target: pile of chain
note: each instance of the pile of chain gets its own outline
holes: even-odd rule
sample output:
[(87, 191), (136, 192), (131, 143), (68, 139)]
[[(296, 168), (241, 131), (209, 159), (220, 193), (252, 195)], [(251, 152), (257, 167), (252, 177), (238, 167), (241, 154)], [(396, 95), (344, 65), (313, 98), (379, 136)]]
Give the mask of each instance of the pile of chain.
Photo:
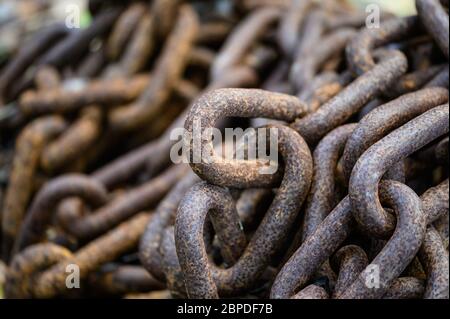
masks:
[[(85, 29), (68, 29), (63, 21), (36, 29), (0, 62), (0, 187), (1, 245), (0, 280), (6, 298), (103, 297), (147, 298), (389, 298), (449, 298), (448, 245), (449, 180), (449, 120), (448, 87), (449, 27), (448, 0), (416, 0), (417, 16), (399, 17), (384, 12), (370, 25), (367, 14), (350, 7), (343, 1), (281, 0), (209, 1), (154, 0), (150, 1), (90, 1), (91, 24)], [(201, 139), (200, 149), (216, 160), (176, 164), (171, 161), (172, 146), (183, 142), (191, 158), (195, 150), (189, 140), (176, 141), (170, 136), (176, 127), (194, 134), (196, 121), (202, 121), (201, 133), (216, 127), (277, 128), (280, 164), (275, 174), (261, 174), (262, 160), (222, 160), (215, 155), (212, 140)]]

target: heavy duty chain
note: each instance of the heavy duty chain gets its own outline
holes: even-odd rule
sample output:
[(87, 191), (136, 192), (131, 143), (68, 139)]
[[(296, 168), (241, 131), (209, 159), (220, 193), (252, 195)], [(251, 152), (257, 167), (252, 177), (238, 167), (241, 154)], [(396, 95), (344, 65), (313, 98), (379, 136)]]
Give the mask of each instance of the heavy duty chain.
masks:
[[(32, 27), (15, 17), (24, 27), (16, 44), (3, 53), (0, 36), (0, 199), (1, 237), (0, 283), (7, 298), (83, 298), (87, 297), (170, 298), (414, 299), (448, 299), (449, 181), (448, 1), (416, 0), (417, 15), (402, 17), (382, 11), (373, 27), (365, 14), (342, 1), (282, 0), (247, 1), (219, 0), (89, 1), (86, 9), (93, 19), (88, 27), (71, 30), (60, 21)], [(76, 269), (77, 289), (68, 286), (68, 269)], [(40, 14), (50, 19), (52, 12), (43, 10)], [(0, 32), (12, 26), (0, 23)]]

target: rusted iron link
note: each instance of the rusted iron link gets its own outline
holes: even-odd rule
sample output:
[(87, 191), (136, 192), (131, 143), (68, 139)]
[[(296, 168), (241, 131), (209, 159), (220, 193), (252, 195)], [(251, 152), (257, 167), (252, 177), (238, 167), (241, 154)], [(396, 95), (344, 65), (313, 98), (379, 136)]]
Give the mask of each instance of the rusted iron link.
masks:
[(427, 30), (437, 43), (440, 48), (447, 58), (449, 58), (449, 15), (447, 10), (447, 13), (439, 0), (416, 0), (416, 6), (418, 14), (422, 22)]
[(251, 229), (257, 226), (263, 217), (261, 215), (265, 211), (261, 208), (266, 206), (268, 201), (273, 197), (273, 191), (270, 189), (266, 189), (262, 188), (254, 189), (251, 188), (243, 190), (239, 197), (236, 201), (236, 209), (244, 229)]
[(264, 7), (253, 12), (234, 29), (223, 45), (214, 62), (211, 68), (211, 78), (213, 82), (222, 77), (231, 69), (236, 66), (241, 65), (243, 60), (257, 40), (258, 40), (264, 35), (271, 25), (280, 19), (281, 13), (279, 8)]
[(342, 124), (349, 119), (352, 115), (356, 113), (367, 103), (394, 83), (400, 76), (406, 72), (407, 66), (407, 62), (405, 57), (401, 52), (394, 50), (388, 51), (378, 51), (373, 54), (381, 60), (369, 71), (360, 76), (328, 102), (321, 106), (317, 111), (296, 120), (291, 126), (303, 136), (308, 143), (312, 145), (317, 143), (323, 136), (334, 128)]
[(333, 262), (339, 270), (338, 273), (338, 277), (333, 294), (333, 298), (335, 298), (346, 290), (356, 279), (359, 274), (367, 267), (368, 263), (368, 259), (366, 254), (363, 249), (358, 246), (354, 245), (348, 245), (339, 249), (334, 255), (332, 259)]
[(270, 298), (289, 298), (295, 295), (297, 289), (305, 287), (309, 281), (317, 271), (322, 264), (339, 248), (342, 243), (350, 234), (355, 225), (352, 217), (350, 203), (348, 196), (340, 202), (318, 227), (313, 236), (308, 237), (284, 265), (277, 275), (277, 277), (272, 285)]
[(72, 174), (74, 175), (66, 175), (52, 180), (41, 189), (34, 199), (22, 225), (20, 233), (17, 237), (15, 247), (16, 253), (29, 245), (36, 243), (41, 240), (45, 232), (45, 228), (50, 225), (52, 218), (52, 213), (55, 209), (60, 201), (71, 196), (77, 196), (83, 199), (84, 203), (94, 208), (104, 205), (108, 199), (107, 191), (102, 185), (89, 178), (82, 175)]
[[(238, 261), (228, 269), (221, 269), (209, 262), (201, 236), (205, 219), (212, 204), (211, 198), (207, 201), (208, 194), (203, 190), (190, 189), (179, 206), (175, 226), (175, 238), (178, 257), (184, 276), (187, 291), (190, 298), (213, 298), (223, 294), (237, 294), (243, 290), (249, 289), (256, 279), (263, 273), (275, 252), (279, 250), (280, 246), (292, 225), (301, 205), (305, 199), (310, 186), (312, 174), (312, 159), (308, 148), (302, 138), (288, 127), (278, 126), (279, 150), (285, 163), (284, 177), (272, 203), (255, 233)], [(201, 214), (192, 214), (200, 210)], [(208, 186), (209, 190), (213, 186)], [(284, 217), (279, 218), (280, 214)]]
[[(247, 117), (264, 117), (287, 121), (291, 121), (306, 114), (308, 110), (307, 106), (294, 96), (253, 89), (220, 89), (203, 94), (193, 105), (186, 119), (185, 126), (187, 133), (183, 142), (185, 147), (189, 149), (190, 158), (193, 159), (195, 155), (192, 146), (192, 139), (197, 139), (213, 128), (220, 118), (228, 116)], [(252, 161), (240, 160), (226, 161), (214, 154), (211, 138), (201, 139), (201, 151), (202, 157), (199, 162), (189, 161), (193, 171), (203, 179), (215, 185), (238, 188), (259, 187), (267, 187), (279, 182), (280, 174), (261, 174), (260, 169), (268, 165), (258, 160)], [(211, 157), (209, 162), (205, 162), (205, 154)], [(194, 137), (194, 127), (198, 128), (196, 134), (202, 134)]]
[(384, 296), (383, 295), (383, 299), (418, 299), (422, 298), (424, 291), (424, 284), (423, 280), (413, 277), (401, 277), (396, 279), (395, 279)]
[(173, 224), (174, 224), (177, 207), (185, 194), (192, 185), (199, 181), (199, 178), (192, 172), (188, 172), (161, 201), (156, 208), (152, 218), (148, 224), (144, 233), (140, 241), (139, 252), (139, 257), (141, 262), (147, 271), (158, 279), (163, 281), (165, 278), (162, 266), (162, 257), (159, 251), (163, 233), (165, 228)]
[[(385, 294), (393, 280), (399, 276), (416, 254), (425, 236), (426, 216), (422, 210), (420, 200), (412, 190), (403, 184), (392, 181), (382, 181), (380, 193), (384, 202), (394, 209), (399, 218), (396, 230), (388, 242), (371, 264), (386, 270), (380, 270), (380, 276), (383, 271), (381, 289), (370, 289), (365, 284), (365, 272), (361, 273), (356, 281), (339, 297), (344, 298), (348, 297), (373, 298), (381, 297)], [(341, 244), (349, 235), (354, 224), (348, 195), (328, 216), (315, 232), (314, 236), (310, 236), (304, 243), (292, 256), (279, 273), (272, 287), (271, 298), (287, 298), (295, 295), (296, 289), (303, 287), (320, 266)], [(401, 254), (401, 258), (397, 258), (397, 254)]]
[(213, 44), (222, 43), (228, 36), (232, 29), (231, 23), (224, 21), (208, 21), (201, 24), (199, 31), (196, 38), (196, 42), (198, 45)]
[[(417, 15), (404, 17), (384, 12), (363, 12), (345, 0), (221, 0), (207, 1), (153, 0), (90, 0), (85, 3), (92, 19), (81, 19), (81, 29), (53, 22), (62, 17), (48, 0), (23, 7), (46, 6), (32, 24), (20, 17), (0, 15), (0, 293), (7, 298), (272, 298), (309, 299), (448, 299), (449, 178), (448, 0), (416, 0)], [(78, 266), (81, 290), (67, 288), (68, 267)]]
[(162, 260), (162, 267), (166, 280), (167, 289), (170, 291), (172, 298), (187, 298), (183, 272), (180, 265), (177, 254), (175, 241), (174, 228), (173, 226), (169, 226), (163, 231), (162, 236), (160, 247), (160, 251)]
[(449, 66), (447, 63), (447, 65), (443, 67), (443, 70), (439, 72), (436, 76), (427, 83), (425, 87), (431, 87), (435, 86), (447, 88), (449, 87)]
[[(400, 78), (398, 83), (396, 83), (392, 90), (385, 93), (385, 95), (394, 98), (402, 95), (408, 93), (416, 91), (425, 86), (437, 76), (445, 66), (439, 65), (433, 65), (429, 67), (424, 69), (419, 69), (410, 73), (406, 74)], [(441, 86), (439, 85), (432, 85), (435, 86)]]
[(101, 12), (98, 16), (96, 16), (89, 27), (83, 30), (79, 30), (71, 33), (68, 37), (56, 45), (37, 62), (37, 66), (50, 65), (59, 68), (63, 66), (68, 62), (66, 57), (70, 56), (75, 60), (79, 59), (88, 47), (91, 41), (95, 38), (103, 35), (108, 32), (111, 27), (122, 11), (122, 8), (115, 7), (117, 8), (110, 8)]
[(443, 164), (448, 164), (449, 162), (449, 137), (446, 137), (437, 144), (435, 150), (435, 156), (438, 161)]
[(332, 57), (340, 54), (341, 51), (344, 50), (348, 42), (355, 36), (356, 32), (355, 30), (351, 29), (342, 28), (322, 38), (314, 47), (309, 50), (307, 55), (304, 56), (302, 60), (292, 66), (290, 77), (297, 89), (303, 88), (307, 83), (311, 82), (314, 77), (322, 65)]
[(290, 83), (293, 83), (296, 87), (297, 90), (300, 89), (299, 84), (296, 79), (299, 74), (299, 70), (301, 70), (301, 66), (303, 63), (303, 59), (307, 58), (311, 51), (318, 43), (324, 32), (324, 14), (321, 10), (312, 10), (310, 14), (306, 18), (303, 26), (302, 27), (302, 34), (296, 46), (295, 52), (289, 76)]
[(107, 262), (113, 261), (122, 254), (135, 247), (150, 217), (148, 213), (141, 213), (85, 246), (73, 254), (67, 250), (53, 244), (39, 244), (31, 246), (15, 256), (12, 262), (11, 270), (7, 278), (5, 290), (7, 297), (24, 298), (30, 297), (41, 298), (50, 298), (62, 294), (70, 292), (66, 285), (66, 269), (68, 265), (75, 264), (80, 268), (80, 279), (84, 280), (91, 273)]
[(141, 266), (129, 265), (106, 264), (97, 272), (90, 275), (89, 274), (88, 283), (93, 290), (112, 295), (121, 295), (131, 293), (142, 293), (165, 288), (164, 284), (152, 277), (153, 276)]
[(427, 280), (424, 296), (425, 299), (449, 299), (449, 274), (447, 270), (449, 266), (448, 254), (443, 244), (442, 239), (438, 232), (431, 226), (429, 226), (426, 232), (425, 239), (419, 251), (419, 256), (422, 264), (427, 274)]
[(2, 71), (0, 77), (0, 102), (7, 102), (11, 98), (9, 90), (14, 82), (18, 81), (20, 77), (36, 59), (50, 47), (62, 39), (67, 35), (68, 31), (62, 24), (56, 24), (45, 29), (40, 32), (23, 47), (17, 55)]
[[(359, 121), (356, 128), (347, 141), (340, 163), (343, 174), (343, 181), (347, 184), (355, 163), (368, 148), (383, 137), (412, 119), (436, 106), (440, 105), (448, 101), (448, 90), (439, 88), (429, 88), (407, 94), (376, 108)], [(396, 165), (392, 169), (398, 170), (400, 166)]]
[(34, 177), (38, 167), (42, 150), (48, 142), (55, 136), (61, 133), (67, 127), (65, 122), (60, 116), (50, 116), (37, 119), (26, 126), (17, 139), (12, 169), (2, 211), (2, 242), (3, 246), (2, 249), (3, 259), (7, 261), (9, 257), (11, 246), (20, 229), (24, 214), (29, 201), (32, 196), (34, 188)]
[(299, 36), (302, 24), (310, 10), (312, 6), (312, 1), (306, 0), (294, 0), (289, 7), (284, 10), (280, 25), (278, 29), (278, 35), (280, 47), (282, 48), (286, 56), (291, 57), (293, 56)]
[[(396, 188), (388, 189), (380, 188), (380, 199), (386, 201), (387, 204), (394, 209), (397, 215), (397, 224), (394, 233), (382, 250), (377, 256), (348, 288), (341, 294), (337, 298), (350, 299), (380, 298), (384, 295), (394, 279), (399, 276), (404, 269), (412, 260), (418, 251), (425, 237), (427, 218), (426, 214), (422, 210), (420, 199), (411, 189), (399, 183)], [(375, 266), (379, 271), (379, 288), (373, 289), (366, 285), (370, 271)]]
[(449, 219), (444, 215), (433, 223), (433, 224), (435, 228), (438, 232), (441, 237), (442, 240), (445, 248), (448, 252), (449, 242)]
[(34, 116), (53, 112), (62, 114), (75, 111), (87, 105), (103, 105), (112, 106), (132, 101), (140, 95), (148, 84), (151, 78), (147, 75), (139, 75), (129, 79), (122, 77), (117, 77), (105, 80), (94, 80), (90, 82), (78, 81), (78, 83), (70, 82), (74, 84), (72, 87), (69, 83), (53, 90), (43, 91), (28, 91), (21, 95), (18, 106), (21, 112), (27, 116)]
[[(292, 256), (279, 273), (273, 285), (271, 293), (271, 297), (276, 298), (287, 298), (293, 295), (296, 289), (305, 286), (326, 259), (328, 259), (339, 247), (350, 234), (356, 225), (352, 215), (352, 210), (349, 197), (347, 196), (338, 204), (319, 226), (313, 236), (309, 237)], [(423, 212), (427, 219), (427, 224), (431, 223), (441, 216), (445, 216), (448, 211), (448, 179), (437, 186), (430, 189), (421, 196)], [(391, 181), (382, 181), (380, 185), (384, 184), (388, 187), (393, 187), (398, 184)], [(392, 295), (399, 295), (399, 289), (397, 289), (394, 280)], [(412, 288), (406, 285), (408, 289), (411, 288), (412, 292), (417, 291), (417, 284), (412, 283)], [(424, 289), (422, 284), (422, 293)]]
[(69, 64), (79, 60), (87, 50), (92, 40), (96, 38), (105, 35), (119, 15), (122, 9), (118, 7), (112, 7), (104, 10), (97, 16), (93, 20), (91, 24), (88, 28), (81, 30), (76, 30), (60, 41), (41, 57), (35, 64), (34, 70), (30, 75), (30, 76), (19, 81), (11, 88), (12, 96), (15, 98), (25, 90), (31, 87), (33, 84), (36, 73), (39, 68), (48, 65), (53, 66), (60, 69)]
[(356, 124), (346, 124), (335, 129), (325, 136), (317, 146), (314, 151), (313, 155), (314, 167), (314, 173), (311, 188), (308, 197), (304, 214), (302, 233), (302, 243), (308, 237), (313, 234), (316, 229), (327, 215), (335, 206), (338, 199), (336, 195), (336, 182), (335, 173), (339, 157), (343, 150), (348, 138), (355, 129)]
[[(301, 89), (297, 95), (302, 101), (307, 101), (311, 99), (311, 97), (315, 92), (318, 89), (336, 81), (340, 78), (339, 77), (337, 73), (333, 71), (329, 71), (325, 72), (321, 72), (321, 73), (316, 75), (303, 89)], [(313, 109), (314, 111), (318, 109), (318, 107)]]
[(105, 232), (134, 215), (153, 206), (170, 190), (177, 181), (185, 175), (187, 171), (187, 167), (181, 165), (168, 168), (165, 172), (145, 183), (129, 191), (96, 210), (85, 215), (72, 215), (71, 211), (67, 212), (63, 210), (59, 212), (58, 218), (61, 222), (61, 226), (70, 234), (83, 241), (94, 238)]
[(155, 29), (157, 37), (162, 38), (166, 38), (169, 34), (176, 22), (177, 14), (179, 7), (182, 2), (178, 0), (159, 0), (153, 2), (150, 11), (154, 14), (155, 18)]
[(79, 119), (74, 122), (71, 127), (58, 138), (43, 149), (40, 163), (42, 168), (48, 172), (53, 172), (81, 157), (89, 148), (93, 146), (100, 134), (102, 121), (102, 117), (101, 112), (98, 107), (93, 106), (84, 109), (80, 115)]
[(155, 25), (154, 16), (147, 10), (142, 13), (142, 17), (137, 22), (136, 30), (129, 41), (129, 45), (125, 48), (122, 56), (117, 66), (119, 68), (119, 72), (124, 75), (129, 75), (136, 74), (144, 68), (148, 62), (148, 60), (151, 55), (155, 45), (155, 40), (154, 31)]
[(74, 76), (85, 79), (92, 78), (100, 75), (103, 70), (108, 62), (106, 55), (105, 48), (103, 45), (99, 48), (95, 47), (88, 52), (85, 57), (79, 64), (74, 72)]
[(50, 243), (44, 243), (31, 246), (24, 250), (22, 253), (15, 256), (12, 261), (7, 276), (5, 286), (5, 295), (9, 298), (29, 298), (33, 296), (33, 291), (36, 284), (36, 271), (47, 268), (63, 260), (71, 257), (72, 253), (66, 248)]
[(372, 69), (376, 64), (373, 58), (372, 51), (377, 48), (398, 40), (403, 39), (410, 34), (417, 34), (417, 29), (419, 25), (417, 16), (410, 16), (412, 17), (400, 18), (395, 18), (382, 22), (379, 28), (364, 28), (349, 44), (346, 49), (348, 67), (357, 75), (360, 76)]
[(150, 5), (149, 9), (142, 13), (142, 16), (137, 26), (137, 30), (133, 34), (129, 44), (124, 53), (119, 65), (120, 72), (125, 75), (134, 74), (142, 70), (147, 64), (154, 50), (156, 42), (161, 38), (164, 39), (170, 31), (175, 23), (176, 17), (179, 7), (179, 0), (156, 0)]
[(120, 16), (115, 24), (110, 36), (109, 37), (106, 45), (108, 58), (113, 61), (119, 58), (121, 54), (123, 49), (130, 40), (132, 34), (146, 10), (145, 4), (141, 2), (137, 2), (130, 5)]
[[(27, 91), (21, 95), (19, 102), (17, 106), (19, 110), (23, 115), (28, 117), (51, 113), (57, 113), (64, 114), (76, 111), (86, 106), (93, 105), (99, 105), (108, 108), (125, 103), (131, 102), (140, 96), (145, 90), (151, 81), (151, 76), (147, 75), (136, 75), (129, 79), (118, 76), (106, 79), (87, 81), (81, 79), (77, 79), (67, 82), (60, 87), (45, 91)], [(188, 99), (190, 98), (185, 89), (187, 85), (185, 80), (181, 80), (175, 84), (174, 93), (183, 98)]]
[[(139, 170), (147, 168), (153, 174), (157, 173), (169, 160), (170, 149), (174, 145), (174, 141), (170, 139), (170, 133), (174, 128), (183, 127), (187, 115), (191, 107), (190, 106), (181, 114), (177, 118), (161, 137), (144, 145), (117, 159), (93, 173), (93, 177), (100, 181), (109, 188), (127, 180), (136, 175)], [(204, 91), (205, 92), (219, 88), (226, 87), (254, 86), (257, 81), (257, 77), (254, 71), (247, 67), (239, 67), (229, 71), (226, 75), (212, 82)]]
[(315, 77), (310, 83), (303, 88), (297, 96), (303, 101), (308, 104), (311, 111), (314, 112), (336, 95), (342, 91), (353, 79), (352, 75), (349, 71), (345, 71), (339, 75), (332, 71), (325, 71)]
[(40, 68), (37, 72), (35, 79), (35, 83), (37, 91), (51, 90), (57, 88), (61, 83), (61, 74), (54, 68), (50, 66), (47, 66)]
[(295, 299), (328, 299), (329, 295), (325, 289), (319, 286), (312, 284), (303, 289), (292, 298)]
[(290, 0), (243, 0), (239, 1), (235, 1), (237, 6), (243, 10), (246, 11), (252, 11), (261, 7), (265, 7), (269, 6), (276, 7), (287, 8), (290, 6), (291, 2)]
[(382, 237), (390, 234), (394, 228), (395, 222), (391, 215), (383, 209), (378, 199), (378, 183), (386, 170), (396, 163), (440, 136), (448, 133), (449, 125), (448, 121), (449, 115), (449, 106), (447, 104), (435, 107), (410, 121), (394, 131), (370, 147), (357, 161), (352, 171), (349, 184), (349, 194), (351, 201), (355, 218), (360, 226), (369, 234), (376, 237)]
[(187, 64), (189, 53), (194, 42), (198, 27), (198, 23), (196, 14), (190, 6), (185, 5), (179, 8), (178, 20), (175, 27), (165, 45), (162, 53), (156, 62), (156, 66), (154, 72), (154, 80), (150, 82), (149, 86), (136, 102), (130, 106), (126, 106), (115, 109), (109, 114), (109, 123), (114, 130), (124, 130), (137, 129), (157, 115), (170, 95), (172, 89), (181, 76), (183, 71)]

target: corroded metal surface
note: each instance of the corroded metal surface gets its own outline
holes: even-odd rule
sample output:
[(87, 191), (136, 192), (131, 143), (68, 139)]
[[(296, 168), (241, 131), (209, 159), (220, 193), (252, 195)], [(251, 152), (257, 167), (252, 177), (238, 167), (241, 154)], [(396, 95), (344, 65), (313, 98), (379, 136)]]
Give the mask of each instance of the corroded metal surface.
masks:
[[(36, 9), (33, 1), (7, 1), (28, 10), (29, 17), (0, 13), (0, 291), (8, 298), (154, 298), (439, 299), (449, 299), (448, 253), (449, 211), (448, 0), (416, 0), (417, 15), (401, 17), (382, 11), (371, 14), (350, 6), (348, 1), (276, 0), (223, 0), (201, 1), (157, 0), (109, 1), (89, 0), (86, 9), (93, 20), (79, 28), (66, 25), (75, 22), (53, 17), (52, 4)], [(78, 277), (80, 289), (69, 289), (69, 282)]]

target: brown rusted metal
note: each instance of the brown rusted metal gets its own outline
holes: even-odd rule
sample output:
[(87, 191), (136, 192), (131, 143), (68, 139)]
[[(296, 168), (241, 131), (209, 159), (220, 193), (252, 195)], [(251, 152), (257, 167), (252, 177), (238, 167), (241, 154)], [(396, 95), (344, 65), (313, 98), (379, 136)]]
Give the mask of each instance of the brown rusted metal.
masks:
[(122, 77), (109, 79), (95, 80), (87, 83), (83, 82), (79, 82), (80, 86), (56, 88), (54, 90), (40, 91), (28, 91), (21, 95), (19, 106), (22, 113), (29, 116), (50, 113), (66, 113), (75, 111), (87, 105), (99, 105), (112, 106), (133, 101), (144, 91), (150, 80), (149, 75), (139, 75), (129, 79)]
[(142, 293), (154, 290), (159, 290), (164, 288), (164, 284), (152, 277), (142, 266), (126, 265), (115, 265), (106, 264), (104, 268), (89, 276), (88, 281), (90, 286), (94, 290), (114, 296), (133, 293)]
[[(343, 171), (344, 181), (348, 182), (350, 175), (355, 164), (364, 152), (372, 145), (393, 130), (399, 127), (415, 117), (432, 108), (448, 101), (448, 91), (440, 88), (430, 88), (417, 91), (416, 92), (404, 95), (390, 102), (378, 107), (364, 117), (358, 122), (357, 126), (347, 142), (340, 162)], [(392, 169), (398, 169), (397, 165)]]
[(294, 53), (302, 24), (307, 15), (309, 10), (312, 5), (312, 1), (306, 0), (295, 0), (291, 2), (290, 6), (285, 9), (282, 17), (278, 31), (278, 36), (280, 45), (284, 52), (288, 56), (292, 56)]
[[(378, 298), (389, 299), (448, 298), (449, 187), (448, 150), (448, 47), (448, 0), (416, 1), (418, 15), (401, 18), (381, 11), (376, 17), (350, 6), (348, 1), (275, 0), (251, 1), (110, 1), (88, 0), (92, 21), (88, 27), (70, 30), (52, 22), (44, 29), (41, 20), (48, 24), (46, 12), (31, 24), (19, 16), (0, 20), (0, 33), (15, 38), (0, 55), (0, 206), (2, 255), (8, 268), (0, 271), (0, 294), (4, 272), (6, 298), (282, 298), (303, 299)], [(80, 290), (66, 287), (69, 266), (80, 267)], [(234, 140), (242, 131), (246, 136), (232, 143), (226, 139), (231, 126)], [(220, 143), (215, 133), (225, 130), (225, 140)], [(275, 136), (278, 148), (272, 148)]]
[(401, 18), (394, 18), (381, 23), (379, 28), (365, 28), (351, 41), (346, 49), (347, 53), (347, 61), (351, 70), (357, 75), (361, 75), (373, 68), (376, 64), (373, 57), (372, 51), (378, 47), (385, 45), (388, 43), (401, 39), (410, 34), (415, 34), (419, 24), (416, 15), (411, 17)]
[(448, 254), (443, 244), (442, 239), (437, 231), (431, 225), (427, 229), (424, 241), (419, 252), (419, 256), (427, 274), (427, 281), (424, 296), (425, 299), (449, 299), (449, 274), (447, 270), (448, 268)]
[[(16, 255), (13, 259), (11, 269), (7, 278), (6, 287), (5, 291), (8, 297), (23, 298), (31, 297), (42, 298), (49, 298), (67, 292), (66, 279), (67, 275), (66, 270), (67, 266), (73, 264), (78, 266), (80, 270), (80, 278), (83, 279), (87, 277), (89, 273), (95, 270), (103, 264), (112, 261), (125, 252), (135, 247), (150, 217), (147, 213), (142, 213), (122, 224), (103, 236), (91, 242), (73, 254), (67, 250), (53, 244), (41, 244), (30, 246), (21, 253)], [(32, 276), (25, 276), (28, 272)]]
[[(221, 294), (235, 294), (250, 287), (254, 280), (261, 275), (274, 253), (278, 250), (281, 243), (296, 216), (301, 205), (305, 199), (310, 186), (312, 171), (312, 160), (308, 149), (302, 138), (292, 130), (286, 127), (279, 126), (279, 147), (285, 164), (283, 180), (274, 199), (256, 232), (237, 262), (228, 269), (220, 269), (209, 262), (201, 236), (204, 222), (210, 208), (214, 208), (214, 197), (208, 194), (213, 190), (220, 189), (206, 184), (202, 184), (190, 190), (179, 206), (175, 226), (175, 238), (178, 256), (184, 276), (188, 296), (192, 298), (210, 298), (217, 297)], [(192, 214), (200, 210), (201, 214)], [(283, 213), (283, 218), (277, 217)]]
[(100, 133), (101, 129), (102, 119), (101, 112), (98, 107), (93, 106), (83, 110), (78, 120), (72, 124), (72, 126), (57, 139), (48, 145), (42, 152), (41, 160), (40, 162), (43, 169), (49, 172), (53, 172), (73, 161), (79, 159), (88, 149), (94, 145)]
[[(93, 173), (94, 177), (106, 185), (111, 186), (125, 181), (134, 175), (140, 170), (148, 166), (150, 170), (154, 173), (158, 172), (161, 167), (169, 161), (170, 148), (174, 145), (175, 141), (170, 139), (170, 133), (174, 128), (183, 127), (189, 108), (179, 116), (161, 137), (143, 146), (138, 148), (131, 152), (105, 166)], [(217, 88), (238, 86), (252, 86), (256, 81), (257, 77), (252, 69), (245, 67), (241, 67), (229, 71), (226, 75), (210, 84), (203, 93)]]
[(314, 151), (313, 155), (314, 167), (314, 173), (311, 187), (306, 204), (303, 223), (302, 234), (302, 243), (308, 237), (313, 234), (316, 229), (331, 210), (335, 207), (337, 198), (336, 197), (335, 173), (339, 157), (343, 150), (348, 138), (355, 129), (356, 124), (348, 124), (339, 127), (332, 131), (323, 138)]
[[(260, 90), (232, 89), (221, 89), (207, 93), (197, 100), (191, 109), (185, 123), (188, 138), (184, 142), (185, 146), (189, 147), (190, 158), (193, 158), (192, 139), (198, 139), (214, 126), (221, 117), (229, 116), (252, 117), (265, 117), (282, 120), (290, 121), (307, 113), (307, 106), (294, 96)], [(260, 186), (264, 187), (275, 184), (280, 178), (279, 174), (261, 174), (260, 170), (265, 164), (257, 161), (249, 162), (243, 160), (225, 161), (217, 157), (212, 149), (212, 140), (203, 139), (200, 146), (202, 155), (207, 154), (211, 156), (209, 163), (204, 161), (204, 155), (199, 164), (191, 160), (190, 164), (195, 173), (204, 179), (216, 185), (241, 188)], [(194, 137), (194, 125), (200, 125), (196, 134), (202, 134)]]
[(173, 186), (176, 182), (186, 174), (187, 168), (181, 165), (171, 167), (157, 177), (118, 197), (104, 206), (84, 216), (71, 217), (65, 216), (61, 216), (65, 222), (63, 228), (69, 233), (80, 239), (85, 240), (94, 238), (107, 231), (121, 222), (142, 211), (150, 208), (158, 202)]
[(213, 81), (224, 76), (229, 69), (241, 64), (246, 54), (252, 46), (266, 31), (270, 26), (280, 18), (281, 13), (278, 8), (264, 7), (255, 11), (242, 22), (232, 33), (227, 39), (213, 64), (211, 68), (211, 77)]
[[(374, 260), (366, 267), (369, 271), (364, 270), (352, 284), (341, 294), (336, 297), (345, 299), (378, 298), (383, 296), (396, 277), (399, 276), (404, 269), (414, 257), (425, 237), (427, 217), (422, 210), (419, 197), (408, 187), (398, 183), (395, 188), (380, 189), (380, 199), (387, 202), (385, 203), (393, 208), (397, 215), (397, 221), (396, 228), (392, 236)], [(378, 267), (379, 273), (379, 285), (375, 289), (366, 284), (370, 275), (370, 270), (373, 266)]]
[(36, 243), (42, 239), (46, 227), (50, 225), (52, 217), (52, 213), (55, 209), (61, 200), (71, 196), (77, 196), (83, 199), (84, 203), (94, 208), (104, 205), (107, 201), (107, 192), (102, 185), (82, 175), (67, 175), (53, 180), (46, 184), (35, 197), (28, 213), (22, 225), (20, 233), (17, 237), (15, 247), (18, 252), (27, 246)]
[(145, 11), (142, 15), (128, 46), (127, 46), (119, 63), (119, 67), (122, 74), (128, 75), (135, 74), (142, 70), (146, 65), (155, 45), (155, 36), (154, 32), (155, 26), (154, 16), (149, 11)]
[[(379, 184), (383, 190), (379, 193), (383, 198), (394, 210), (399, 217), (398, 226), (394, 234), (379, 254), (370, 264), (380, 266), (380, 289), (370, 289), (365, 284), (365, 275), (363, 271), (359, 276), (343, 294), (339, 295), (340, 298), (358, 297), (363, 298), (373, 298), (382, 297), (394, 279), (400, 274), (417, 252), (425, 235), (426, 221), (426, 214), (422, 211), (420, 200), (412, 190), (403, 184), (392, 181), (383, 181)], [(347, 196), (329, 215), (319, 227), (313, 236), (309, 237), (284, 266), (278, 275), (272, 287), (271, 298), (287, 298), (294, 295), (297, 288), (304, 286), (318, 268), (337, 248), (349, 234), (353, 226), (353, 221), (350, 200)], [(398, 252), (403, 254), (401, 259), (394, 258)], [(400, 231), (408, 228), (409, 231)], [(402, 264), (397, 262), (402, 259)]]
[(391, 85), (406, 71), (407, 63), (404, 55), (398, 51), (378, 51), (376, 55), (380, 58), (380, 62), (369, 71), (360, 76), (343, 90), (328, 102), (321, 106), (317, 111), (295, 121), (291, 126), (302, 135), (309, 144), (316, 144), (323, 136), (334, 128), (342, 124), (346, 121), (354, 114), (358, 112), (363, 106), (377, 95), (385, 90)]
[(107, 51), (108, 57), (112, 60), (118, 59), (122, 52), (124, 47), (130, 40), (131, 35), (141, 19), (144, 14), (146, 10), (146, 6), (141, 2), (136, 2), (138, 3), (131, 4), (120, 16), (115, 24), (110, 36), (107, 42)]
[(319, 70), (322, 65), (332, 57), (340, 54), (341, 51), (346, 48), (347, 43), (356, 35), (356, 31), (352, 29), (342, 28), (320, 39), (319, 43), (309, 50), (307, 55), (304, 56), (303, 59), (293, 66), (290, 77), (294, 82), (297, 89), (301, 88), (311, 81)]
[[(449, 106), (447, 104), (435, 107), (410, 121), (394, 131), (373, 145), (359, 158), (352, 171), (349, 184), (349, 194), (351, 201), (355, 218), (360, 226), (368, 233), (374, 236), (381, 237), (392, 232), (394, 228), (395, 222), (390, 214), (383, 209), (378, 198), (378, 183), (387, 169), (409, 155), (416, 150), (421, 148), (441, 135), (448, 133), (448, 128)], [(413, 135), (408, 133), (414, 131)]]
[(139, 253), (140, 260), (149, 273), (150, 273), (160, 280), (164, 280), (162, 261), (162, 257), (158, 249), (162, 239), (164, 229), (174, 223), (177, 208), (184, 195), (192, 185), (199, 181), (199, 179), (194, 173), (190, 172), (180, 180), (168, 194), (164, 197), (156, 208), (152, 218), (148, 224), (140, 242)]
[(358, 246), (354, 245), (348, 245), (339, 249), (333, 257), (333, 261), (339, 269), (337, 282), (335, 288), (333, 292), (333, 298), (335, 298), (346, 290), (356, 279), (359, 273), (360, 273), (365, 269), (368, 264), (368, 259), (363, 249)]
[(14, 59), (14, 60), (9, 63), (6, 68), (2, 70), (0, 77), (0, 94), (1, 98), (0, 101), (6, 102), (10, 98), (11, 92), (8, 92), (12, 85), (35, 60), (38, 57), (43, 53), (51, 46), (59, 41), (67, 35), (68, 31), (62, 24), (57, 24), (41, 31), (27, 44), (23, 47)]

